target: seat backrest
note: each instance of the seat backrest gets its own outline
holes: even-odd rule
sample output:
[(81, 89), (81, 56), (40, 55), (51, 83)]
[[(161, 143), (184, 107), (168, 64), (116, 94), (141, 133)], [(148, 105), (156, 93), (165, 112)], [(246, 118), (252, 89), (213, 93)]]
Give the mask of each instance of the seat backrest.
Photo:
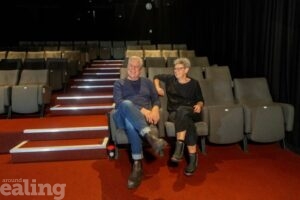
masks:
[(144, 57), (161, 57), (161, 50), (153, 50), (145, 49), (144, 52)]
[(208, 57), (204, 56), (200, 57), (190, 57), (189, 59), (191, 63), (191, 66), (194, 67), (205, 67), (210, 66), (209, 62)]
[(166, 66), (166, 62), (164, 58), (162, 57), (145, 57), (145, 65), (147, 68), (150, 67), (164, 67)]
[(87, 47), (99, 47), (99, 41), (97, 40), (88, 40), (86, 43)]
[(7, 51), (0, 51), (0, 60), (5, 59), (6, 59)]
[(112, 47), (125, 47), (125, 42), (120, 40), (116, 41), (112, 41)]
[(157, 44), (157, 49), (162, 50), (172, 50), (172, 44), (168, 44), (166, 43), (164, 44)]
[(64, 50), (73, 50), (73, 41), (60, 41), (59, 50), (63, 51)]
[(22, 59), (18, 58), (14, 59), (2, 59), (0, 62), (0, 70), (5, 70), (10, 69), (8, 70), (15, 69), (21, 69), (22, 67)]
[(127, 48), (127, 50), (142, 50), (142, 46), (140, 45), (129, 45), (125, 48)]
[(84, 41), (75, 41), (73, 42), (74, 46), (74, 50), (81, 50), (85, 52), (86, 50), (86, 42)]
[(205, 67), (204, 70), (204, 75), (206, 79), (223, 80), (229, 82), (233, 88), (233, 83), (230, 71), (228, 66), (211, 66), (209, 67)]
[(142, 44), (142, 49), (145, 50), (157, 50), (156, 45), (154, 44), (144, 44), (143, 46)]
[(180, 43), (176, 44), (173, 44), (173, 49), (178, 50), (187, 50), (188, 49), (186, 44), (184, 43)]
[(44, 45), (49, 46), (54, 46), (58, 47), (59, 45), (59, 41), (48, 41), (44, 42), (47, 43)]
[[(121, 67), (120, 70), (120, 79), (126, 78), (127, 76), (127, 67)], [(143, 67), (141, 71), (141, 75), (139, 76), (143, 77), (147, 77), (147, 75), (145, 67)]]
[(49, 78), (49, 73), (48, 69), (42, 69), (36, 70), (24, 69), (26, 70), (22, 70), (19, 82), (19, 85), (30, 85), (34, 84), (43, 85), (49, 85), (49, 83), (48, 76)]
[(17, 70), (0, 70), (0, 86), (12, 86), (17, 84), (19, 76), (19, 70), (15, 69)]
[(148, 70), (148, 78), (151, 80), (153, 80), (153, 77), (158, 74), (173, 74), (173, 68), (159, 67), (149, 67)]
[(41, 58), (45, 59), (45, 52), (43, 51), (28, 51), (26, 55), (26, 59), (32, 59)]
[(178, 55), (178, 50), (162, 50), (162, 58), (163, 56), (166, 60), (170, 57), (174, 57), (176, 58), (180, 55)]
[(50, 85), (52, 90), (57, 90), (64, 89), (68, 80), (69, 80), (69, 76), (67, 72), (68, 64), (68, 63), (67, 59), (59, 58), (48, 58), (46, 62), (46, 67), (49, 71), (49, 85)]
[(196, 50), (179, 50), (179, 57), (188, 57), (186, 58), (195, 57), (196, 56), (195, 51)]
[(198, 67), (190, 67), (189, 69), (188, 76), (195, 79), (199, 81), (204, 79), (203, 75), (203, 71), (202, 68)]
[(52, 58), (61, 58), (62, 56), (62, 52), (60, 51), (45, 51), (45, 59)]
[(125, 43), (126, 48), (127, 47), (133, 45), (138, 45), (138, 41), (136, 40), (126, 40)]
[(100, 47), (110, 47), (108, 48), (112, 47), (112, 42), (110, 41), (100, 41), (99, 43)]
[(7, 56), (6, 58), (9, 59), (21, 59), (23, 63), (24, 59), (25, 61), (26, 56), (26, 52), (24, 51), (8, 51)]
[(139, 57), (143, 58), (144, 56), (143, 50), (128, 50), (127, 48), (125, 55), (127, 57), (135, 56), (139, 56)]
[(151, 40), (139, 40), (138, 43), (140, 45), (151, 45)]
[(71, 50), (67, 51), (64, 51), (62, 54), (62, 58), (65, 58), (69, 60), (67, 61), (76, 61), (80, 62), (81, 60), (81, 54), (79, 50)]
[(44, 46), (43, 50), (46, 51), (57, 51), (59, 47), (57, 46)]
[(166, 60), (166, 66), (170, 68), (173, 67), (174, 67), (174, 61), (179, 57), (167, 57)]
[(209, 106), (214, 105), (230, 105), (234, 104), (234, 98), (232, 89), (231, 84), (227, 81), (223, 80), (209, 79), (204, 79), (199, 81), (204, 100), (205, 104), (205, 105)]
[(24, 60), (23, 69), (44, 69), (46, 66), (46, 62), (44, 58), (28, 58)]
[(256, 78), (238, 78), (234, 79), (234, 89), (235, 97), (239, 103), (269, 103), (273, 102), (272, 97), (270, 93), (269, 88), (267, 81), (265, 77), (258, 77)]
[(49, 69), (57, 69), (66, 70), (66, 69), (68, 65), (68, 60), (65, 58), (49, 58), (48, 60), (47, 58), (46, 64), (46, 68)]

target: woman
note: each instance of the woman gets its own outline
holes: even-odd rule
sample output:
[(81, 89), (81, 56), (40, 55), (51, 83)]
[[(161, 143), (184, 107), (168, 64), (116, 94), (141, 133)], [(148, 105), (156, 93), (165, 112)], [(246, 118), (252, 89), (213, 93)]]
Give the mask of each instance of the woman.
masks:
[(203, 99), (201, 90), (198, 81), (188, 76), (188, 71), (191, 66), (190, 61), (186, 58), (179, 58), (174, 61), (174, 75), (170, 74), (162, 74), (154, 76), (154, 84), (157, 91), (159, 95), (164, 96), (164, 90), (160, 86), (160, 81), (164, 82), (166, 87), (166, 92), (168, 99), (167, 105), (167, 109), (169, 113), (169, 119), (167, 120), (174, 122), (175, 126), (176, 138), (176, 144), (174, 153), (170, 159), (174, 162), (180, 162), (183, 157), (185, 144), (187, 145), (187, 149), (189, 153), (189, 161), (184, 171), (185, 175), (189, 176), (193, 174), (197, 167), (198, 162), (197, 147), (197, 138), (196, 128), (194, 123), (201, 120), (201, 115), (200, 115), (203, 105)]

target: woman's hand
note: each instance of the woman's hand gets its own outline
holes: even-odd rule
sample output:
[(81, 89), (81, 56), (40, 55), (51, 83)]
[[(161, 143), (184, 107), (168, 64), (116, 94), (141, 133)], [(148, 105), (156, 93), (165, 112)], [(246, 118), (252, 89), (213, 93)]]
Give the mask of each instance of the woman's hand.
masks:
[(163, 96), (164, 96), (164, 90), (160, 87), (158, 87), (156, 88), (158, 95)]
[(203, 103), (202, 102), (198, 102), (197, 104), (193, 106), (195, 114), (196, 113), (200, 113), (202, 109)]

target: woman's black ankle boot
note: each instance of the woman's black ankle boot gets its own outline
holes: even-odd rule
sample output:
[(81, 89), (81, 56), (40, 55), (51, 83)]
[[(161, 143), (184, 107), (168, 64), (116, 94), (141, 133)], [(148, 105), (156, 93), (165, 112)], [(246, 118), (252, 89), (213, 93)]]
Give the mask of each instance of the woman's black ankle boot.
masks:
[(198, 164), (198, 154), (196, 153), (190, 153), (189, 156), (189, 162), (186, 168), (185, 169), (184, 173), (186, 174), (184, 175), (190, 176), (194, 173), (197, 168)]
[(184, 142), (179, 140), (178, 140), (176, 141), (176, 145), (174, 153), (171, 158), (172, 161), (175, 162), (180, 162), (182, 160), (184, 152)]

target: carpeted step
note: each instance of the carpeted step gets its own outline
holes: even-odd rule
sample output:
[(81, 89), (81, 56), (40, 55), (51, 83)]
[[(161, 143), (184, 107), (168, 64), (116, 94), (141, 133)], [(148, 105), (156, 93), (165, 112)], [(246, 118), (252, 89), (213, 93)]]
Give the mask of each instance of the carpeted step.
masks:
[(106, 103), (108, 104), (91, 104), (65, 105), (56, 105), (50, 108), (50, 112), (48, 115), (52, 116), (61, 115), (83, 115), (100, 114), (104, 115), (111, 111), (114, 107), (115, 106), (111, 103)]
[(120, 72), (100, 72), (90, 71), (86, 71), (82, 73), (82, 78), (105, 78), (103, 79), (110, 78), (119, 78), (120, 76)]
[(99, 138), (108, 137), (109, 135), (108, 125), (100, 126), (79, 126), (73, 125), (75, 126), (67, 127), (56, 127), (42, 128), (24, 129), (23, 132), (24, 138), (27, 138), (27, 140), (52, 140), (71, 139), (84, 139)]
[(10, 150), (11, 158), (13, 163), (24, 162), (30, 162), (53, 161), (74, 160), (97, 159), (107, 158), (106, 147), (108, 142), (108, 138), (106, 136), (105, 138), (87, 139), (60, 140), (34, 141), (24, 141), (19, 144)]
[(107, 85), (99, 84), (97, 85), (71, 85), (68, 91), (72, 93), (73, 92), (89, 93), (93, 93), (98, 92), (98, 93), (109, 92), (113, 93), (113, 85)]
[(87, 78), (80, 78), (74, 79), (70, 81), (70, 85), (113, 85), (116, 80), (118, 80), (118, 78), (89, 78), (85, 77)]
[(107, 103), (112, 104), (113, 102), (113, 95), (109, 93), (105, 94), (101, 93), (103, 94), (100, 95), (96, 93), (87, 95), (78, 93), (79, 94), (72, 94), (60, 95), (56, 97), (54, 101), (54, 105), (69, 105), (88, 104), (96, 104)]

